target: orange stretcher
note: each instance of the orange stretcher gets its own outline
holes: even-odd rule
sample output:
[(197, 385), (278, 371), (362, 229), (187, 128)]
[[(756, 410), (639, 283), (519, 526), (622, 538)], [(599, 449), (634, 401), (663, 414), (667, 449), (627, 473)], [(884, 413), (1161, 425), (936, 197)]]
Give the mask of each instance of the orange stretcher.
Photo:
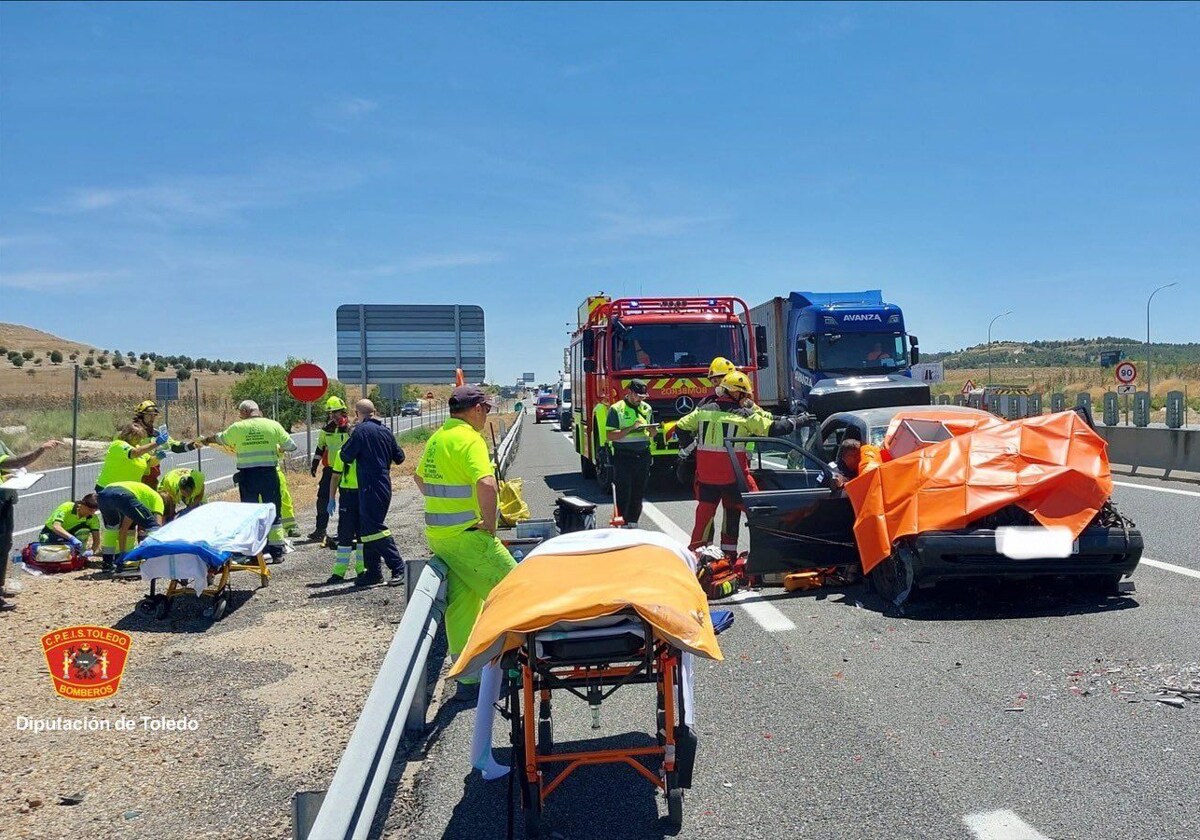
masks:
[[(669, 548), (655, 544), (621, 546), (589, 552), (558, 554), (551, 551), (560, 536), (526, 558), (492, 591), (451, 676), (470, 672), (497, 657), (508, 680), (504, 715), (510, 720), (514, 771), (520, 787), (527, 837), (539, 837), (543, 803), (574, 772), (584, 767), (622, 763), (665, 792), (669, 822), (681, 826), (684, 790), (691, 786), (697, 739), (689, 727), (690, 667), (685, 654), (721, 659), (707, 602), (691, 567)], [(600, 704), (623, 686), (654, 685), (657, 711), (655, 745), (603, 750), (575, 750), (553, 743), (554, 692), (570, 694), (591, 706), (594, 728), (599, 726)], [(605, 529), (570, 536), (585, 543), (628, 538), (606, 536), (630, 533)]]

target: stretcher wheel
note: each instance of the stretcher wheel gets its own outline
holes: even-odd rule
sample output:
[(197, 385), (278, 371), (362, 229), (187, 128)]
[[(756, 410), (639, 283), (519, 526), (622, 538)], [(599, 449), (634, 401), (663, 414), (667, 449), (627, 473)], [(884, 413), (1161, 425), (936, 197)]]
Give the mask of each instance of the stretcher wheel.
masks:
[(136, 609), (138, 613), (147, 616), (154, 615), (156, 611), (156, 598), (160, 596), (151, 596), (149, 595), (142, 598), (138, 603)]
[(165, 620), (172, 608), (172, 599), (160, 594), (155, 596), (154, 615), (157, 620)]
[(523, 793), (525, 834), (527, 838), (539, 838), (541, 833), (541, 814), (542, 808), (540, 792), (540, 785), (526, 781), (522, 782)]
[(668, 817), (668, 822), (672, 827), (677, 829), (682, 827), (683, 819), (683, 791), (681, 787), (670, 788), (667, 792)]

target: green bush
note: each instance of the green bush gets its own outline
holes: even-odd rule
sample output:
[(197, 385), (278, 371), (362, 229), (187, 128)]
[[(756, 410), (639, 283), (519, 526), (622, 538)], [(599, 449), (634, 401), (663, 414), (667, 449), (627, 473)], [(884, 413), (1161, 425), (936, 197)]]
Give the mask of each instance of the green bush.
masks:
[(62, 352), (55, 350), (50, 352), (50, 361), (54, 364), (61, 364), (64, 358)]
[(26, 350), (21, 353), (23, 359), (27, 361), (33, 359), (35, 353), (31, 350)]
[(21, 356), (15, 356), (17, 357), (9, 356), (10, 360), (15, 367), (19, 368), (23, 366), (25, 359)]

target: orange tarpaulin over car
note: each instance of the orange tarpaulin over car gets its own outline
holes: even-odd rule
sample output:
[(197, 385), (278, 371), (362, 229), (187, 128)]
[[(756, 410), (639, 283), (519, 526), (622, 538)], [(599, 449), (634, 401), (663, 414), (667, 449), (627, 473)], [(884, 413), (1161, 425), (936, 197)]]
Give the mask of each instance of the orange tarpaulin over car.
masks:
[[(723, 658), (714, 633), (706, 597), (692, 568), (670, 549), (648, 543), (592, 553), (531, 553), (491, 591), (463, 649), (449, 676), (475, 672), (487, 662), (523, 644), (522, 634), (545, 629), (560, 622), (574, 622), (611, 615), (631, 607), (654, 628), (655, 635), (681, 650), (719, 661)], [(567, 540), (565, 536), (546, 542), (546, 549), (558, 540)]]
[[(915, 416), (944, 420), (955, 436), (884, 463), (847, 483), (845, 489), (856, 514), (854, 531), (864, 572), (868, 572), (891, 553), (893, 543), (902, 537), (928, 531), (962, 529), (974, 521), (1015, 503), (1046, 526), (1066, 526), (1077, 538), (1111, 495), (1112, 483), (1105, 442), (1074, 410), (1021, 420), (975, 423), (975, 431), (962, 415), (939, 417), (933, 412), (921, 412)], [(893, 422), (892, 433), (899, 426), (900, 416)]]

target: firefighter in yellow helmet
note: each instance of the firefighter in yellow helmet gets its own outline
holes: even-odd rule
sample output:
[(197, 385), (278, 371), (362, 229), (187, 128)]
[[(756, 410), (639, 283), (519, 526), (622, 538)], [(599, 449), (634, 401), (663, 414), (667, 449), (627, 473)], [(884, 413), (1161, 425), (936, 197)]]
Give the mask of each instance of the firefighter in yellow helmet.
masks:
[(320, 473), (316, 505), (316, 525), (313, 532), (308, 535), (309, 541), (324, 542), (330, 517), (334, 508), (334, 493), (331, 489), (335, 471), (333, 462), (351, 433), (347, 404), (339, 397), (331, 396), (324, 402), (328, 420), (319, 433), (317, 446), (310, 465), (310, 474), (315, 477)]
[(144, 433), (137, 445), (144, 445), (154, 442), (158, 448), (146, 456), (146, 470), (142, 480), (150, 487), (157, 488), (161, 477), (161, 461), (168, 452), (179, 454), (196, 450), (200, 444), (196, 440), (183, 442), (171, 438), (164, 426), (158, 427), (159, 408), (154, 400), (145, 400), (137, 405), (133, 420), (133, 425), (140, 428)]
[(745, 373), (734, 370), (724, 376), (715, 397), (679, 420), (675, 431), (693, 437), (696, 455), (696, 468), (693, 488), (697, 504), (697, 510), (689, 548), (696, 549), (711, 543), (717, 506), (724, 507), (724, 517), (720, 543), (722, 551), (731, 557), (737, 554), (742, 502), (733, 465), (724, 447), (726, 438), (775, 436), (790, 434), (795, 424), (788, 418), (776, 419), (753, 403), (751, 381)]

